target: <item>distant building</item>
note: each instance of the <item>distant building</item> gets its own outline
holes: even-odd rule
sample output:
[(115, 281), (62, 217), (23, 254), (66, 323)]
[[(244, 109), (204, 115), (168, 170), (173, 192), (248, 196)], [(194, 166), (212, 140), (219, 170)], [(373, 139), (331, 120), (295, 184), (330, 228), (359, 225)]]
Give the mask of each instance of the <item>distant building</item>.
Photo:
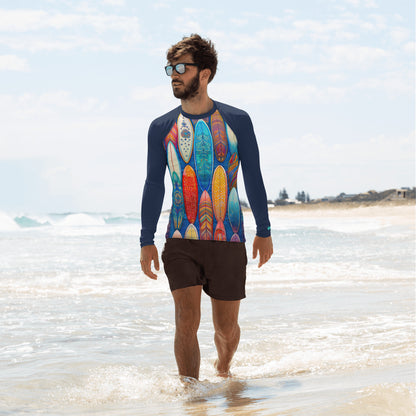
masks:
[(337, 197), (331, 196), (323, 196), (325, 197), (321, 198), (321, 201), (324, 202), (331, 202), (337, 199), (335, 198)]
[(399, 188), (401, 189), (396, 189), (395, 192), (394, 198), (397, 199), (406, 199), (410, 190), (410, 188)]
[(302, 202), (295, 199), (293, 199), (287, 198), (286, 200), (287, 204), (301, 204)]

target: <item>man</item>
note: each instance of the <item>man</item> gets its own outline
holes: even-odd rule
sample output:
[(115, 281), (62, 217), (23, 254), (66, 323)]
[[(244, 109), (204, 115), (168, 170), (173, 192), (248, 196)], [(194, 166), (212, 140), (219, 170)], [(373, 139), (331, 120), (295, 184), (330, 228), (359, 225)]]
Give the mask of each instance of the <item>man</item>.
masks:
[(256, 222), (257, 230), (253, 245), (253, 259), (259, 254), (259, 268), (269, 260), (273, 251), (267, 207), (267, 200), (260, 170), (257, 144), (250, 118), (244, 111), (212, 100), (208, 95), (207, 86), (216, 73), (217, 55), (213, 43), (194, 34), (173, 45), (167, 52), (166, 74), (170, 77), (174, 96), (182, 101), (180, 106), (151, 122), (148, 135), (148, 146), (147, 175), (142, 198), (141, 266), (144, 273), (153, 280), (158, 278), (150, 267), (153, 260), (155, 269), (159, 270), (158, 252), (153, 241), (164, 197), (164, 177), (167, 164), (172, 181), (172, 206), (162, 259), (174, 300), (176, 328), (174, 350), (180, 377), (199, 378), (200, 354), (197, 336), (200, 319), (200, 305), (202, 288), (211, 298), (215, 333), (214, 338), (219, 358), (214, 363), (218, 376), (230, 376), (230, 363), (239, 343), (240, 331), (238, 320), (240, 300), (244, 298), (247, 261), (242, 213), (237, 191), (237, 171), (241, 161), (246, 191)]

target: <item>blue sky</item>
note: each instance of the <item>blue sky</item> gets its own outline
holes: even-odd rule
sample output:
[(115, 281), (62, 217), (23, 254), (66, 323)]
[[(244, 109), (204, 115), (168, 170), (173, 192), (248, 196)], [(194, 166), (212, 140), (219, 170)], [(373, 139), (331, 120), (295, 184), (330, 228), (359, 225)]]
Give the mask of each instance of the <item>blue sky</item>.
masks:
[[(179, 104), (172, 96), (169, 81), (163, 70), (166, 49), (184, 36), (196, 32), (211, 39), (217, 47), (219, 58), (218, 73), (208, 89), (212, 98), (245, 109), (251, 115), (260, 148), (263, 175), (269, 199), (275, 199), (284, 186), (292, 197), (304, 189), (312, 198), (415, 185), (414, 59), (415, 55), (414, 1), (371, 0), (213, 1), (208, 2), (108, 0), (66, 0), (0, 1), (0, 210), (17, 212), (62, 211), (138, 211), (146, 172), (147, 130), (151, 120)], [(164, 207), (170, 204), (168, 177)], [(245, 196), (240, 174), (240, 195)]]

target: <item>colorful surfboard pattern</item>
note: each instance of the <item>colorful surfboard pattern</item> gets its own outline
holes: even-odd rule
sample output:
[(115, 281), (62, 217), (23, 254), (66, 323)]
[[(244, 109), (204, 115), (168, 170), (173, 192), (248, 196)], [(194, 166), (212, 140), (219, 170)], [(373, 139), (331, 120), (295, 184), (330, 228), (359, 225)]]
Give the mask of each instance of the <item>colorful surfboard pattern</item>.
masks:
[(197, 119), (193, 119), (191, 120), (194, 127), (195, 125), (196, 127), (197, 122), (202, 120), (203, 121), (208, 125), (209, 121), (209, 117), (204, 117), (206, 118)]
[(195, 157), (195, 162), (199, 185), (203, 190), (207, 190), (211, 182), (211, 179), (213, 167), (213, 145), (210, 131), (207, 125), (203, 120), (199, 120), (195, 127), (194, 151)]
[(212, 240), (213, 236), (213, 213), (211, 199), (207, 191), (203, 191), (200, 199), (199, 208), (199, 220), (200, 240)]
[(230, 240), (232, 242), (241, 242), (240, 237), (239, 238), (238, 234), (233, 234)]
[(172, 182), (172, 192), (173, 202), (166, 237), (171, 238), (177, 238), (211, 240), (240, 242), (245, 241), (240, 204), (237, 189), (237, 177), (239, 165), (237, 138), (231, 128), (224, 120), (217, 109), (209, 118), (191, 120), (180, 114), (165, 138), (163, 144), (166, 150), (168, 166)]
[(213, 208), (215, 216), (218, 222), (224, 221), (227, 205), (227, 177), (224, 169), (220, 164), (215, 170), (213, 177), (212, 184), (212, 194)]
[(193, 224), (189, 224), (189, 225), (186, 230), (184, 238), (187, 239), (198, 239), (198, 232), (196, 228)]
[(240, 205), (238, 196), (236, 188), (232, 188), (229, 195), (228, 202), (228, 218), (232, 229), (234, 233), (237, 233), (239, 229), (240, 225)]
[(226, 129), (228, 140), (230, 151), (231, 154), (236, 153), (238, 153), (238, 148), (237, 139), (234, 133), (228, 124), (226, 125)]
[(182, 189), (181, 182), (176, 173), (177, 172), (173, 172), (172, 176), (173, 194), (173, 199), (172, 216), (174, 228), (176, 230), (180, 230), (184, 216), (185, 211), (184, 213), (183, 194)]
[(186, 165), (183, 173), (182, 180), (183, 198), (184, 196), (185, 211), (189, 222), (192, 224), (195, 222), (197, 216), (198, 206), (198, 187), (197, 178), (194, 170), (190, 165)]
[(223, 162), (227, 156), (228, 148), (228, 143), (226, 134), (225, 125), (223, 119), (221, 115), (217, 110), (211, 117), (211, 128), (215, 153), (216, 157), (219, 162)]
[(222, 221), (218, 221), (215, 232), (214, 236), (214, 240), (221, 241), (226, 241), (226, 233), (224, 225)]
[(230, 158), (229, 161), (227, 173), (228, 179), (228, 181), (230, 189), (238, 187), (237, 186), (237, 178), (239, 163), (238, 157), (237, 153), (233, 153)]
[(171, 142), (173, 143), (175, 147), (177, 146), (178, 138), (178, 130), (176, 122), (166, 137), (164, 143), (164, 148), (167, 149), (168, 143)]
[(180, 180), (181, 176), (181, 169), (177, 153), (174, 144), (170, 141), (167, 146), (167, 155), (168, 165), (172, 180), (173, 182), (173, 173), (176, 173), (177, 176)]
[(178, 118), (178, 123), (177, 121), (178, 129), (178, 145), (180, 154), (185, 163), (188, 163), (191, 157), (192, 153), (194, 140), (193, 135), (193, 127), (191, 122), (187, 117), (186, 119), (181, 113)]
[(175, 230), (174, 234), (173, 232), (172, 238), (182, 238), (182, 236), (179, 230)]

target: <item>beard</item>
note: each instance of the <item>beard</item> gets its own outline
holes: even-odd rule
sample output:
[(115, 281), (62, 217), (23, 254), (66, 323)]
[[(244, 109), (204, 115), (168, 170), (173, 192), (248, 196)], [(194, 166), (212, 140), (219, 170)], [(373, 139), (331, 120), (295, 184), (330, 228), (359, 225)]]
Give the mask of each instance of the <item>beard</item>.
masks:
[(180, 91), (173, 89), (173, 93), (175, 97), (179, 99), (186, 100), (194, 97), (198, 94), (199, 86), (200, 88), (199, 74), (199, 70), (198, 73), (190, 80), (189, 84), (185, 87), (183, 91)]

